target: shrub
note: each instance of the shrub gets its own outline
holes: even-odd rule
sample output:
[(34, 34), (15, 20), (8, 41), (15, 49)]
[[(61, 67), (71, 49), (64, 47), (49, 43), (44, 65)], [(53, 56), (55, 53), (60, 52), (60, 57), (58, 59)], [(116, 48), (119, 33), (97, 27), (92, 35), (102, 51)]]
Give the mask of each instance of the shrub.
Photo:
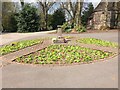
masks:
[(62, 27), (63, 32), (71, 32), (72, 30), (73, 27), (74, 29), (74, 24), (73, 23), (69, 23), (67, 22), (63, 24)]
[(83, 26), (77, 26), (75, 27), (76, 31), (80, 33), (81, 32), (85, 32), (86, 30), (87, 29)]
[(65, 14), (64, 10), (60, 8), (60, 9), (57, 10), (53, 13), (52, 18), (51, 25), (53, 28), (54, 29), (58, 28), (57, 27), (57, 25), (62, 25), (65, 21)]
[(80, 33), (81, 32), (85, 32), (86, 30), (86, 28), (84, 26), (80, 25), (79, 26), (74, 23), (69, 23), (67, 22), (63, 24), (62, 27), (63, 32), (67, 32), (67, 33), (71, 32), (73, 28), (78, 32)]
[(35, 32), (39, 30), (39, 15), (38, 17), (36, 10), (37, 12), (37, 9), (29, 4), (25, 4), (21, 11), (20, 11), (16, 17), (17, 24), (18, 30), (18, 32)]
[(14, 15), (15, 11), (14, 10), (15, 8), (13, 2), (3, 2), (2, 5), (2, 10), (0, 15), (1, 17), (1, 23), (3, 27), (0, 27), (4, 29), (1, 31), (6, 32), (16, 32), (17, 30), (17, 26), (16, 21)]
[(16, 14), (10, 13), (7, 15), (3, 16), (3, 18), (2, 23), (4, 31), (3, 29), (3, 31), (6, 32), (16, 32), (17, 30), (17, 23), (14, 16)]

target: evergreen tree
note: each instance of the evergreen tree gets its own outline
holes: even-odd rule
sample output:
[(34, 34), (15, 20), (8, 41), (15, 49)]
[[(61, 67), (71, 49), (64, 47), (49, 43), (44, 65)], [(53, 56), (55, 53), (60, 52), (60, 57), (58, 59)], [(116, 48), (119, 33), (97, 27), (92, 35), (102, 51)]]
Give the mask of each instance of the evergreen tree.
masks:
[(55, 29), (57, 28), (57, 25), (62, 25), (65, 21), (65, 13), (63, 9), (60, 9), (56, 10), (53, 14), (51, 24), (54, 30)]
[(89, 19), (89, 18), (93, 12), (94, 10), (93, 4), (91, 3), (90, 2), (87, 6), (86, 8), (85, 6), (85, 10), (81, 13), (83, 13), (82, 18), (82, 23), (85, 27), (86, 26)]
[(39, 27), (39, 15), (38, 17), (36, 10), (37, 12), (37, 9), (29, 4), (25, 4), (22, 9), (18, 14), (16, 17), (17, 22), (18, 32), (33, 32), (38, 31)]
[(17, 28), (16, 26), (16, 22), (14, 16), (15, 11), (15, 7), (13, 2), (2, 2), (2, 21), (3, 31), (6, 32), (15, 32)]

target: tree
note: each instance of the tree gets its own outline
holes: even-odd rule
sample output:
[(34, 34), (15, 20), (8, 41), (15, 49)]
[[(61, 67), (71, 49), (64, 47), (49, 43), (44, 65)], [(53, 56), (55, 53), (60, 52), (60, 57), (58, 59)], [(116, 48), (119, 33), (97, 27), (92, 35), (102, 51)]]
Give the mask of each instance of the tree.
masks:
[(24, 0), (20, 0), (20, 2), (23, 9), (24, 6)]
[(37, 9), (29, 4), (25, 4), (23, 7), (23, 8), (18, 14), (16, 17), (17, 22), (18, 32), (33, 32), (38, 31), (39, 27), (39, 15), (38, 17), (36, 10), (37, 12)]
[(88, 3), (87, 5), (88, 6), (84, 8), (86, 9), (82, 12), (83, 16), (82, 14), (82, 20), (81, 18), (83, 26), (86, 26), (90, 16), (91, 16), (94, 10), (93, 4), (92, 3)]
[(55, 29), (57, 28), (57, 25), (62, 25), (65, 21), (65, 13), (63, 9), (59, 9), (57, 10), (53, 13), (52, 18), (51, 24), (54, 30)]
[(0, 34), (3, 30), (2, 23), (2, 1), (0, 1)]
[(51, 7), (56, 3), (54, 2), (46, 2), (48, 1), (43, 2), (39, 0), (38, 1), (40, 2), (38, 2), (41, 9), (41, 11), (40, 15), (42, 23), (41, 21), (41, 27), (43, 27), (43, 30), (48, 30), (48, 28), (46, 27), (48, 27), (47, 23), (48, 19), (48, 12)]
[(77, 25), (81, 25), (81, 13), (83, 5), (84, 0), (76, 0), (76, 2), (72, 2), (71, 0), (68, 2), (63, 3), (62, 1), (61, 6), (61, 7), (67, 11), (71, 17), (71, 23), (73, 23)]
[(48, 22), (47, 20), (48, 30), (49, 30), (53, 29), (52, 25), (53, 15), (54, 14), (50, 14), (46, 15), (48, 16)]
[(16, 25), (14, 15), (15, 11), (15, 7), (13, 2), (2, 2), (2, 21), (3, 31), (10, 32), (16, 31)]
[(81, 25), (81, 14), (83, 3), (84, 2), (77, 0), (80, 1), (76, 3), (76, 12), (74, 18), (73, 17), (73, 22), (77, 24), (75, 25), (79, 25), (77, 26)]

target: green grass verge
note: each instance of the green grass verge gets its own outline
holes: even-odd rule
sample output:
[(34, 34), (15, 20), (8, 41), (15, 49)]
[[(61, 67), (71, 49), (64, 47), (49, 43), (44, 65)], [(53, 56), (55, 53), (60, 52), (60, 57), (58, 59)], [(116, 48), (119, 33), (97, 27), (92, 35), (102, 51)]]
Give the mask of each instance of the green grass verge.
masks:
[(119, 44), (108, 41), (98, 39), (94, 38), (83, 38), (78, 40), (77, 41), (77, 42), (82, 43), (88, 44), (92, 44), (100, 46), (110, 47), (114, 47), (115, 48), (119, 46), (117, 45)]
[(0, 54), (3, 55), (16, 51), (17, 51), (24, 48), (34, 45), (40, 43), (44, 42), (43, 41), (42, 39), (37, 39), (33, 40), (27, 40), (16, 42), (11, 43), (11, 44), (0, 47)]
[(77, 46), (67, 45), (69, 46), (61, 45), (51, 45), (46, 48), (42, 50), (38, 51), (34, 53), (32, 53), (28, 55), (16, 58), (14, 61), (17, 62), (21, 63), (34, 64), (69, 64), (74, 63), (89, 62), (95, 60), (103, 59), (113, 55), (115, 54), (111, 52), (106, 52), (98, 50), (94, 50), (89, 48), (79, 47), (81, 46)]

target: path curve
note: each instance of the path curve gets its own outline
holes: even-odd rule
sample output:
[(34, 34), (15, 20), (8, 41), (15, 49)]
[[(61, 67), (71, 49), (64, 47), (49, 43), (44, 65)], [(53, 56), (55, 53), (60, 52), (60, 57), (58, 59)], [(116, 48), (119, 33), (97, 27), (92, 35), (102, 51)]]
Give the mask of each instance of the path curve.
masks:
[[(2, 68), (2, 78), (0, 78), (0, 82), (2, 79), (2, 87), (5, 88), (118, 88), (118, 56), (115, 57), (109, 60), (102, 62), (95, 63), (91, 64), (87, 64), (70, 66), (56, 67), (39, 67), (26, 65), (16, 64), (10, 64)], [(118, 32), (109, 32), (105, 33), (98, 33), (74, 34), (70, 34), (69, 36), (85, 37), (89, 37), (98, 38), (105, 40), (116, 42), (118, 41)], [(52, 36), (50, 37), (55, 37), (55, 34), (36, 34), (38, 35), (28, 36), (25, 38), (24, 39), (29, 39), (45, 37)], [(3, 44), (10, 42), (11, 41), (8, 41)], [(21, 40), (23, 40), (22, 39), (18, 39)], [(66, 35), (65, 33), (64, 35)]]

